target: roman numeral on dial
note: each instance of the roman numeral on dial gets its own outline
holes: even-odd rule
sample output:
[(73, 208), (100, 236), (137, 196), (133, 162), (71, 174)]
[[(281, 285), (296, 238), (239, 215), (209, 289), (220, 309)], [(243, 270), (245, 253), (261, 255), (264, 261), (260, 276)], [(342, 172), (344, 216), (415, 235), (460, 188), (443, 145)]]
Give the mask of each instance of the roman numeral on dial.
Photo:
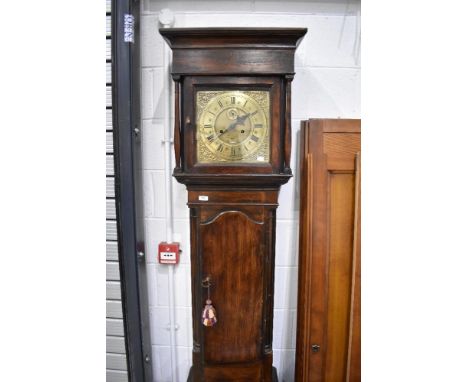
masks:
[(234, 98), (236, 97), (231, 97), (231, 104), (235, 104), (236, 99)]
[(255, 124), (255, 128), (263, 128), (263, 124)]
[(259, 140), (259, 138), (257, 136), (253, 135), (249, 138), (255, 142), (258, 142)]
[(217, 151), (219, 152), (222, 152), (224, 148), (222, 144), (221, 144), (217, 147)]

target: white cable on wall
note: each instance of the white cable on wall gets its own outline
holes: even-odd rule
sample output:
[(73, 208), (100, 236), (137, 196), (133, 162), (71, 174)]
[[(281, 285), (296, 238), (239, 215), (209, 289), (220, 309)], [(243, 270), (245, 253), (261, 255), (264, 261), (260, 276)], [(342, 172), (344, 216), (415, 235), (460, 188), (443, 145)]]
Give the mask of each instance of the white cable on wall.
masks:
[[(172, 128), (170, 122), (172, 99), (173, 101), (172, 80), (170, 73), (171, 53), (167, 45), (163, 44), (164, 73), (163, 82), (163, 90), (165, 97), (164, 124), (165, 132), (164, 137), (165, 159), (165, 195), (166, 229), (166, 242), (172, 243), (173, 239), (173, 228), (174, 224), (173, 220), (172, 177), (172, 165), (171, 161), (172, 155), (172, 145), (173, 141), (172, 134)], [(177, 328), (175, 320), (175, 304), (174, 281), (174, 265), (168, 265), (168, 289), (169, 311), (170, 346), (171, 362), (171, 376), (173, 382), (177, 382), (177, 365), (176, 342), (175, 332)], [(168, 9), (163, 9), (159, 14), (159, 21), (164, 28), (172, 26), (174, 22), (174, 13)]]

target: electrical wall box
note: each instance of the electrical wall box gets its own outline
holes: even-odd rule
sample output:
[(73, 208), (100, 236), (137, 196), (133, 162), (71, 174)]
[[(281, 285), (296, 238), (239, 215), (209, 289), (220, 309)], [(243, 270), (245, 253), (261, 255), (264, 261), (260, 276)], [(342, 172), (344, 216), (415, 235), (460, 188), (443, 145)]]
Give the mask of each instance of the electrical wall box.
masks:
[(180, 254), (179, 243), (175, 242), (172, 243), (162, 242), (159, 244), (158, 255), (158, 260), (160, 264), (178, 264), (179, 262)]

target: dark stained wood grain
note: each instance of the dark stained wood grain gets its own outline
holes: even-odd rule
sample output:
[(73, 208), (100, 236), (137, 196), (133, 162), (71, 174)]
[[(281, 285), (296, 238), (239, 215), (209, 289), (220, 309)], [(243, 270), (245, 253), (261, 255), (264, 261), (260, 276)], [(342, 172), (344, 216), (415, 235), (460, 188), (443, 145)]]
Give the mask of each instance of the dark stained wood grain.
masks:
[(292, 73), (294, 69), (293, 59), (294, 55), (294, 51), (279, 49), (272, 51), (248, 50), (236, 50), (214, 49), (210, 52), (202, 51), (175, 51), (173, 57), (173, 63), (174, 73), (181, 74), (186, 74), (191, 72), (192, 64), (197, 64), (200, 68), (196, 74), (201, 75), (216, 74), (221, 75), (234, 73), (239, 75), (248, 74), (277, 74), (285, 72)]
[[(258, 380), (260, 378), (252, 378), (251, 374), (246, 377), (242, 370), (237, 373), (239, 376), (236, 381), (246, 382), (250, 382), (254, 380)], [(213, 376), (212, 381), (226, 381), (226, 373), (230, 373), (230, 371), (224, 371), (221, 366), (217, 369), (221, 369), (219, 372), (219, 378), (217, 375)], [(271, 378), (270, 380), (268, 375), (264, 377), (265, 381), (272, 382), (278, 382), (278, 378), (276, 368), (272, 367)], [(195, 382), (194, 371), (193, 366), (190, 370), (187, 382)], [(212, 373), (214, 369), (210, 368), (210, 373)], [(230, 376), (230, 374), (227, 375)]]
[[(301, 198), (298, 313), (296, 355), (296, 381), (315, 381), (319, 382), (360, 381), (360, 236), (360, 173), (356, 158), (360, 151), (360, 120), (308, 120), (301, 123)], [(319, 352), (313, 352), (311, 346), (315, 344), (320, 346)]]
[(285, 134), (284, 132), (285, 137), (284, 154), (284, 158), (285, 172), (291, 172), (290, 168), (291, 146), (291, 81), (293, 80), (293, 76), (286, 76), (286, 85), (285, 116), (284, 122), (285, 128)]
[(229, 369), (224, 366), (209, 366), (205, 368), (205, 381), (210, 382), (233, 381), (233, 375), (235, 375), (235, 382), (248, 382), (257, 381), (262, 379), (262, 369), (261, 364), (255, 363), (251, 365), (242, 364), (238, 365), (230, 365)]
[(231, 75), (254, 74), (262, 75), (269, 74), (294, 74), (294, 51), (307, 31), (305, 28), (197, 28), (191, 29), (169, 28), (160, 29), (160, 33), (174, 51), (172, 73), (183, 75), (195, 74), (206, 75), (227, 74)]
[(180, 82), (178, 77), (174, 78), (175, 84), (175, 88), (174, 86), (175, 91), (174, 120), (174, 147), (176, 167), (179, 170), (181, 166), (181, 155), (180, 151), (181, 143), (181, 129), (180, 106)]
[[(195, 380), (232, 381), (271, 381), (273, 373), (272, 364), (272, 331), (274, 247), (278, 191), (233, 190), (229, 191), (195, 191), (191, 190), (188, 204), (191, 209), (192, 269), (192, 278), (194, 334), (194, 343), (200, 344), (199, 363), (194, 362), (193, 373)], [(206, 289), (202, 287), (201, 280), (209, 275), (212, 281), (211, 298), (217, 311), (218, 323), (213, 327), (205, 327), (200, 324), (201, 314), (207, 295)], [(199, 196), (208, 197), (208, 201), (201, 201)]]
[(165, 28), (158, 30), (172, 49), (198, 49), (218, 47), (241, 48), (249, 47), (256, 49), (264, 49), (265, 47), (278, 48), (296, 48), (307, 31), (307, 28), (257, 28), (231, 27), (227, 28), (219, 27), (214, 27), (210, 28)]
[[(277, 201), (278, 193), (275, 191), (268, 191), (262, 190), (262, 192), (258, 192), (258, 190), (239, 190), (233, 189), (233, 190), (221, 192), (208, 190), (201, 192), (193, 191), (189, 191), (188, 196), (188, 202), (193, 206), (197, 205), (204, 206), (219, 206), (219, 204), (228, 205), (246, 205), (250, 206), (254, 205), (271, 206), (278, 207)], [(200, 195), (207, 197), (207, 200), (202, 201), (198, 200)]]
[(203, 51), (175, 51), (173, 57), (174, 73), (181, 74), (190, 73), (191, 64), (197, 64), (201, 67), (197, 72), (198, 75), (216, 74), (221, 75), (234, 73), (238, 75), (249, 74), (277, 74), (285, 72), (292, 73), (294, 69), (293, 59), (294, 55), (293, 51), (279, 49), (271, 51), (251, 50), (235, 50), (215, 49), (209, 52)]
[[(261, 360), (261, 319), (263, 304), (263, 261), (264, 253), (262, 231), (263, 221), (256, 221), (243, 212), (235, 210), (227, 210), (220, 213), (206, 222), (201, 222), (202, 250), (204, 255), (203, 262), (203, 277), (210, 276), (213, 281), (211, 296), (217, 312), (218, 322), (215, 326), (204, 330), (205, 340), (205, 362), (211, 363), (246, 362)], [(242, 331), (243, 335), (239, 336)]]

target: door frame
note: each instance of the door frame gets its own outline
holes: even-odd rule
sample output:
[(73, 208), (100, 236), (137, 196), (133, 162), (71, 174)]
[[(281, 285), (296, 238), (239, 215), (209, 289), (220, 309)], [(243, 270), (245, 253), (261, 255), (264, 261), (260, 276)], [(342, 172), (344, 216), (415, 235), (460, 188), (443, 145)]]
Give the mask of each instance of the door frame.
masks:
[[(124, 327), (128, 377), (130, 382), (152, 381), (151, 348), (146, 276), (144, 226), (142, 201), (140, 111), (140, 38), (139, 34), (140, 16), (140, 4), (138, 0), (112, 0), (112, 54), (112, 103), (115, 179), (115, 187), (118, 245)], [(133, 42), (125, 42), (125, 15), (133, 15), (134, 20)]]

